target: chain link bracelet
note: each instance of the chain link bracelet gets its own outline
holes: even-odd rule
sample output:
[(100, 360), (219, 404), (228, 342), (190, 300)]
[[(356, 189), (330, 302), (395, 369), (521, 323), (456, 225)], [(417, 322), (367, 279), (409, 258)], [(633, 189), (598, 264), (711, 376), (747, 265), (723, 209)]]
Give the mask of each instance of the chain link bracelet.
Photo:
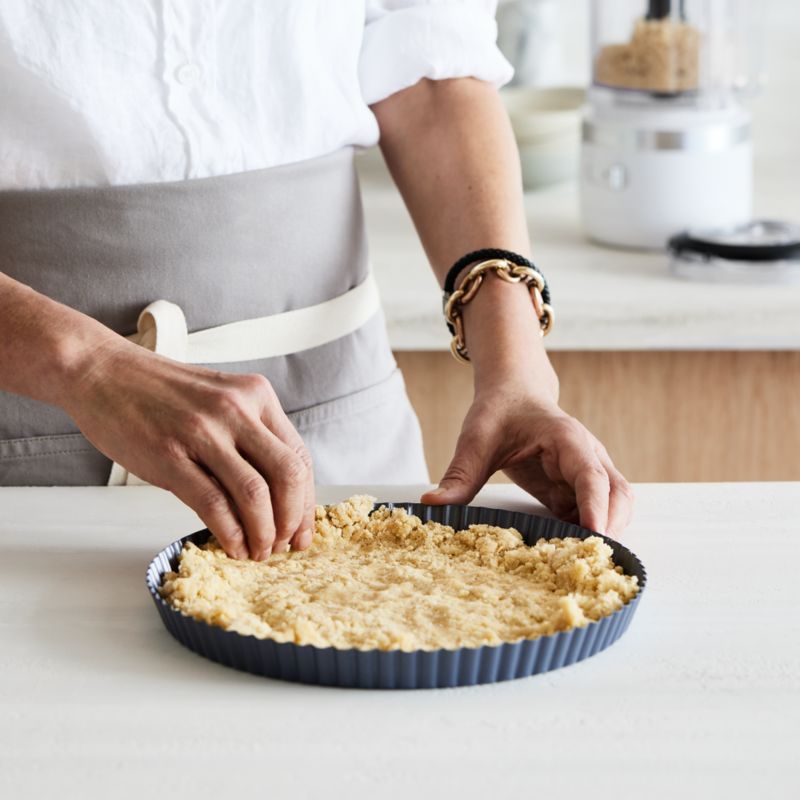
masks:
[(529, 262), (518, 264), (506, 258), (491, 258), (474, 265), (451, 293), (445, 292), (444, 315), (453, 337), (451, 343), (451, 351), (456, 360), (466, 364), (470, 361), (465, 339), (462, 315), (463, 307), (474, 298), (488, 273), (492, 272), (499, 278), (511, 284), (525, 283), (529, 290), (535, 313), (539, 322), (541, 335), (545, 336), (551, 331), (554, 315), (553, 308), (545, 299), (549, 300), (546, 282), (542, 274)]

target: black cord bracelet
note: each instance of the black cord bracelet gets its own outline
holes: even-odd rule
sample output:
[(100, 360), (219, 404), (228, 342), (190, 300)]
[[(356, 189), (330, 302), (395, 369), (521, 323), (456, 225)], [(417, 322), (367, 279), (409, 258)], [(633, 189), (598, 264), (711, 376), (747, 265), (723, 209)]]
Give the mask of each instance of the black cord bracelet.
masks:
[(494, 248), (485, 248), (468, 253), (458, 260), (449, 270), (444, 283), (445, 300), (454, 292), (456, 280), (465, 267), (474, 262), (492, 259), (504, 259), (512, 263), (534, 269), (541, 275), (544, 281), (544, 287), (542, 291), (542, 298), (545, 304), (550, 304), (550, 294), (546, 279), (539, 269), (528, 259), (512, 251)]

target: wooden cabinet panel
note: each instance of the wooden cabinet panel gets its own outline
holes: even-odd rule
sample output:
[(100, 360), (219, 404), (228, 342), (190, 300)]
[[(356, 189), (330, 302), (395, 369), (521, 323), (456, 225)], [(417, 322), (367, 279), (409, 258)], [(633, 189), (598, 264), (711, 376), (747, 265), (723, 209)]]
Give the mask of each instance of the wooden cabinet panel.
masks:
[[(635, 482), (800, 480), (800, 352), (730, 352), (726, 351), (634, 352), (558, 352), (550, 353), (560, 378), (562, 407), (585, 423), (604, 443), (626, 477)], [(463, 416), (472, 396), (472, 370), (455, 362), (448, 352), (400, 352), (395, 354), (406, 380), (409, 394), (421, 421), (432, 479), (438, 479), (449, 461)]]

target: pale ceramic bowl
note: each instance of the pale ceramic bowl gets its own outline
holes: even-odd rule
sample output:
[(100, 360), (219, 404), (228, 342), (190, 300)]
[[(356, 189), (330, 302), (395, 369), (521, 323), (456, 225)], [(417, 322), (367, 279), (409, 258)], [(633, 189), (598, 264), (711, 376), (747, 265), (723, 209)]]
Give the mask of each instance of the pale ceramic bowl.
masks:
[(529, 190), (535, 189), (576, 178), (578, 170), (580, 147), (581, 108), (585, 100), (586, 94), (585, 89), (574, 87), (535, 88), (531, 87), (514, 87), (500, 91), (508, 112), (518, 145), (524, 187)]
[(555, 87), (547, 88), (525, 87), (512, 87), (504, 89), (500, 93), (510, 117), (516, 138), (519, 142), (530, 143), (535, 140), (563, 135), (578, 135), (581, 124), (581, 110), (586, 98), (586, 90), (579, 87)]
[(575, 179), (578, 173), (580, 154), (580, 136), (558, 137), (549, 140), (542, 140), (529, 144), (518, 144), (523, 185), (526, 190), (536, 190), (550, 185)]

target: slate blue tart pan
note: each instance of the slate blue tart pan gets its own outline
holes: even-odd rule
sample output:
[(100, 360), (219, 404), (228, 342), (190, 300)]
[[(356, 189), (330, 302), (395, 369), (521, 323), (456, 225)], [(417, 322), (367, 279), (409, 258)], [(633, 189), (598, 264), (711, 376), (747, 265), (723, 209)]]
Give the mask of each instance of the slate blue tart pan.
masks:
[[(156, 555), (146, 571), (147, 586), (167, 630), (183, 645), (204, 657), (233, 668), (272, 678), (303, 683), (353, 688), (386, 689), (438, 688), (484, 684), (531, 676), (573, 664), (590, 657), (610, 646), (627, 630), (645, 589), (646, 573), (639, 559), (620, 543), (603, 536), (612, 549), (614, 561), (628, 574), (638, 577), (640, 590), (630, 602), (611, 615), (581, 628), (529, 640), (475, 648), (411, 652), (325, 648), (272, 641), (225, 630), (188, 616), (170, 606), (158, 592), (166, 572), (176, 570), (180, 553), (185, 542), (204, 544), (210, 535), (206, 529), (175, 541)], [(529, 545), (541, 538), (586, 537), (597, 534), (569, 523), (519, 512), (460, 505), (430, 506), (417, 503), (386, 503), (375, 504), (404, 509), (426, 521), (431, 519), (461, 530), (475, 523), (517, 528)]]

